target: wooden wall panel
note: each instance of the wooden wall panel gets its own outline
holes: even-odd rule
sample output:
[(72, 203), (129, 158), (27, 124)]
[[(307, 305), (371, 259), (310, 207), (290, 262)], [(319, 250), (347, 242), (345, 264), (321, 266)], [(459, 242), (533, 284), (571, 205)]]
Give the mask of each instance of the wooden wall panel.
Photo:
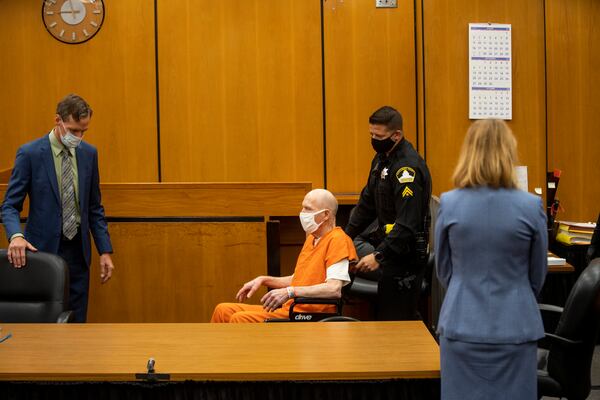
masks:
[(400, 0), (396, 9), (376, 9), (373, 0), (325, 0), (324, 5), (324, 30), (327, 139), (327, 188), (337, 193), (357, 193), (365, 186), (371, 160), (374, 154), (370, 144), (368, 117), (378, 108), (384, 105), (390, 105), (398, 109), (404, 117), (404, 133), (416, 148), (416, 92), (414, 26), (414, 2), (410, 0)]
[(460, 0), (449, 2), (442, 0), (430, 0), (423, 3), (424, 33), (426, 153), (433, 180), (433, 193), (437, 195), (452, 188), (451, 178), (465, 133), (471, 122), (468, 117), (468, 22), (512, 23), (513, 120), (509, 123), (518, 141), (521, 164), (529, 167), (529, 188), (531, 192), (534, 187), (545, 187), (545, 134), (544, 19), (543, 0), (522, 1), (518, 0), (509, 0), (502, 2), (491, 0)]
[(600, 208), (600, 169), (597, 164), (600, 159), (600, 99), (597, 94), (600, 90), (600, 31), (597, 24), (600, 19), (600, 3), (596, 0), (546, 0), (547, 83), (548, 93), (547, 102), (548, 120), (548, 170), (556, 168), (563, 170), (557, 194), (565, 210), (558, 215), (560, 219), (584, 221), (596, 221)]
[(144, 0), (131, 0), (125, 1), (105, 0), (106, 16), (102, 29), (92, 40), (78, 45), (64, 44), (54, 39), (45, 30), (41, 17), (42, 1), (0, 1), (0, 47), (2, 51), (0, 66), (3, 88), (0, 98), (0, 125), (4, 127), (2, 135), (3, 145), (0, 149), (0, 169), (12, 167), (17, 148), (22, 144), (41, 136), (52, 128), (57, 102), (72, 91), (85, 98), (94, 110), (93, 119), (85, 139), (98, 147), (101, 177), (104, 182), (157, 181), (157, 149), (156, 134), (154, 46), (154, 20), (152, 3)]
[(319, 0), (303, 1), (288, 0), (273, 2), (254, 0), (232, 2), (210, 1), (171, 0), (158, 2), (159, 61), (161, 129), (162, 177), (164, 181), (220, 181), (224, 182), (279, 181), (310, 181), (317, 187), (323, 185), (323, 156), (320, 24)]
[[(191, 223), (180, 222), (172, 223), (141, 222), (131, 223), (110, 223), (109, 227), (114, 248), (115, 274), (107, 284), (100, 285), (98, 258), (95, 253), (92, 261), (88, 318), (90, 322), (208, 322), (216, 303), (235, 300), (235, 295), (243, 283), (257, 276), (266, 274), (266, 231), (264, 223)], [(256, 305), (265, 291), (261, 289), (250, 302)]]
[[(272, 215), (283, 216), (297, 216), (301, 209), (301, 205), (305, 195), (312, 189), (309, 183), (215, 183), (183, 184), (160, 183), (158, 184), (109, 184), (101, 185), (104, 203), (107, 215), (111, 217), (181, 217), (250, 216), (259, 217)], [(0, 195), (2, 192), (2, 185), (0, 185)]]
[[(293, 216), (299, 227), (297, 217), (305, 194), (312, 190), (309, 183), (216, 183), (186, 184), (156, 183), (154, 184), (101, 184), (102, 200), (106, 216), (110, 218), (213, 217), (262, 217), (274, 215), (279, 216)], [(20, 217), (28, 216), (28, 199), (26, 199)], [(0, 183), (0, 199), (4, 199), (7, 185)]]
[(417, 105), (417, 112), (418, 152), (426, 159), (427, 157), (426, 151), (425, 120), (425, 112), (424, 89), (425, 85), (424, 78), (424, 68), (423, 23), (423, 1), (415, 1), (415, 30), (416, 56), (417, 62), (416, 69), (417, 91), (416, 95)]

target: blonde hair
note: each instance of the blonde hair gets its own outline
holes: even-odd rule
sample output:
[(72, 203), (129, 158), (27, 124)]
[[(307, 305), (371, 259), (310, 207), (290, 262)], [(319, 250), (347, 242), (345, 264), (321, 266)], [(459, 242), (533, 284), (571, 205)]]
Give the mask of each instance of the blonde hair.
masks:
[(475, 121), (467, 131), (462, 147), (458, 162), (452, 177), (454, 184), (457, 188), (462, 188), (482, 186), (487, 186), (495, 188), (517, 188), (514, 168), (517, 163), (517, 142), (510, 129), (504, 121), (493, 119)]

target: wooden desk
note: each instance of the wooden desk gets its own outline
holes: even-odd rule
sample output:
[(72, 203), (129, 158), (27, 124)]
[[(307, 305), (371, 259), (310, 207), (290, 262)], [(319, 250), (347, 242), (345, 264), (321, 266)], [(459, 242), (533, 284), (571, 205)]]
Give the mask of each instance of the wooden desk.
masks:
[(575, 271), (574, 267), (571, 264), (567, 263), (564, 265), (549, 265), (548, 268), (548, 272), (551, 273), (571, 273)]
[(0, 381), (135, 381), (134, 374), (144, 372), (149, 356), (156, 359), (156, 373), (169, 373), (172, 380), (262, 381), (283, 380), (354, 380), (439, 378), (439, 348), (423, 324), (418, 321), (400, 322), (220, 324), (2, 324), (4, 334), (12, 332), (13, 337), (0, 344)]
[[(548, 265), (548, 272), (551, 273), (570, 273), (575, 271), (575, 269), (571, 264), (567, 263), (563, 264), (565, 265)], [(548, 252), (548, 257), (559, 257), (554, 254), (550, 252)]]

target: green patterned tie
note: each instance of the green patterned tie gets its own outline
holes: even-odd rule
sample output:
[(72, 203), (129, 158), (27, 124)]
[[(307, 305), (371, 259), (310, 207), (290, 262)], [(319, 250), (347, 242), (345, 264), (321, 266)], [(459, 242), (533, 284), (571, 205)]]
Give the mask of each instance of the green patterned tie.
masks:
[(64, 149), (61, 153), (62, 159), (62, 165), (61, 172), (62, 180), (61, 184), (62, 202), (62, 232), (65, 237), (70, 240), (75, 236), (77, 232), (76, 209), (76, 205), (74, 179), (74, 170), (71, 158), (71, 154), (68, 149)]

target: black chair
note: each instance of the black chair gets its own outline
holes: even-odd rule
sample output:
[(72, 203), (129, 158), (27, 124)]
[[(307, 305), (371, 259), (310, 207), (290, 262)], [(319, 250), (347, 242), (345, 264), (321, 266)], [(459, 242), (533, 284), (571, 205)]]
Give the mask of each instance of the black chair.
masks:
[[(333, 317), (338, 317), (342, 316), (342, 311), (343, 303), (342, 299), (309, 298), (307, 297), (296, 297), (290, 306), (288, 318), (269, 318), (264, 321), (267, 322), (314, 322)], [(335, 306), (335, 313), (315, 312), (309, 312), (297, 311), (296, 306), (305, 304), (318, 305), (331, 305)]]
[(67, 311), (69, 295), (69, 273), (68, 266), (62, 258), (53, 254), (41, 252), (28, 252), (26, 266), (19, 268), (15, 268), (9, 263), (6, 249), (1, 249), (0, 254), (0, 322), (7, 323), (66, 323), (71, 319), (72, 311)]
[[(354, 276), (351, 284), (345, 292), (349, 295), (355, 295), (361, 297), (372, 299), (375, 299), (377, 295), (378, 285), (377, 281), (358, 276)], [(435, 265), (435, 261), (433, 252), (430, 252), (429, 256), (423, 275), (423, 279), (421, 283), (421, 293), (425, 292), (430, 289), (432, 272)]]
[(540, 340), (538, 354), (538, 396), (563, 397), (571, 400), (586, 399), (591, 390), (591, 366), (594, 350), (600, 327), (600, 258), (595, 258), (582, 272), (572, 289), (567, 299), (564, 309), (556, 306), (540, 305), (545, 329), (547, 333), (544, 339)]

